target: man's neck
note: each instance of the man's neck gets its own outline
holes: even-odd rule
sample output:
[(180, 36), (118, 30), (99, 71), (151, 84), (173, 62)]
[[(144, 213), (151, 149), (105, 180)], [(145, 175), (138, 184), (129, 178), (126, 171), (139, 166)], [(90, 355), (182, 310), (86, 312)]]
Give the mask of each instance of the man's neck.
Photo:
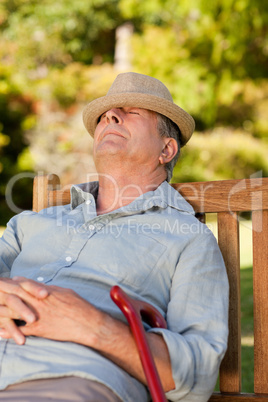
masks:
[(143, 194), (149, 191), (154, 191), (166, 178), (165, 172), (161, 171), (150, 175), (150, 177), (142, 175), (132, 174), (124, 176), (121, 173), (117, 175), (105, 174), (99, 174), (99, 188), (97, 200), (97, 214), (99, 215), (110, 212), (127, 205)]

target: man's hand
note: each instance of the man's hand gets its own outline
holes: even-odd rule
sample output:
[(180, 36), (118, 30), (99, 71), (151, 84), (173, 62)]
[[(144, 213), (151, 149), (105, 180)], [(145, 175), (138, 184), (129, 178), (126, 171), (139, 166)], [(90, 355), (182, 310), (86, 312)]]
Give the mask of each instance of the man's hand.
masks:
[[(7, 318), (0, 318), (0, 324), (4, 329), (0, 330), (0, 335), (4, 338), (13, 338), (19, 344), (25, 343), (25, 336), (37, 336), (55, 340), (75, 342), (93, 348), (143, 383), (147, 384), (138, 353), (137, 346), (131, 333), (129, 326), (100, 311), (73, 291), (55, 286), (46, 286), (24, 278), (17, 278), (13, 283), (9, 279), (0, 285), (0, 297), (5, 293), (10, 295), (8, 304), (6, 300), (3, 307), (9, 306), (10, 312)], [(174, 388), (169, 355), (166, 345), (161, 335), (150, 333), (147, 336), (163, 386), (166, 391)], [(25, 319), (26, 325), (18, 328), (12, 322), (15, 317)], [(28, 314), (33, 314), (34, 318), (29, 319)], [(5, 292), (1, 291), (1, 287), (5, 288)], [(21, 335), (24, 339), (21, 343)]]
[[(37, 320), (20, 328), (21, 332), (26, 336), (32, 335), (62, 341), (69, 341), (79, 343), (90, 346), (95, 346), (97, 335), (94, 331), (98, 323), (105, 315), (85, 300), (72, 290), (54, 286), (46, 286), (49, 295), (44, 299), (38, 299), (34, 296), (28, 295), (25, 301), (37, 315)], [(20, 285), (24, 288), (24, 282)]]
[[(0, 280), (0, 328), (0, 336), (4, 338), (12, 338), (19, 344), (24, 344), (26, 335), (38, 336), (61, 341), (70, 341), (80, 343), (91, 344), (95, 343), (94, 335), (95, 335), (94, 329), (103, 314), (73, 291), (69, 289), (62, 288), (55, 286), (46, 286), (25, 278), (16, 277), (15, 280), (6, 279)], [(25, 326), (17, 327), (13, 319), (25, 320)]]
[[(25, 337), (13, 320), (22, 320), (28, 325), (36, 321), (37, 317), (36, 312), (24, 301), (30, 293), (34, 297), (41, 300), (47, 297), (48, 293), (44, 286), (29, 280), (25, 281), (23, 278), (16, 278), (10, 279), (4, 278), (0, 279), (0, 331), (0, 335), (6, 338), (13, 338), (17, 344), (23, 344), (25, 341)], [(24, 281), (24, 287), (21, 286), (21, 281)]]

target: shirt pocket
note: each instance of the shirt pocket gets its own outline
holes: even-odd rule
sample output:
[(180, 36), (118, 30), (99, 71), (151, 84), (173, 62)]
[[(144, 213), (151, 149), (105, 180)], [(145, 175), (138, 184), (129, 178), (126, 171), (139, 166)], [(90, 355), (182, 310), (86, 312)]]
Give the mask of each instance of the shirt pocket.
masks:
[(92, 239), (92, 245), (95, 250), (99, 250), (99, 256), (92, 252), (91, 257), (95, 254), (95, 258), (91, 259), (91, 263), (98, 266), (98, 270), (110, 276), (113, 276), (117, 283), (121, 283), (128, 284), (134, 287), (139, 287), (155, 272), (155, 268), (159, 259), (166, 250), (166, 246), (162, 244), (152, 237), (144, 234), (137, 233), (135, 230), (128, 227), (120, 227), (120, 234), (117, 236), (110, 235), (108, 236), (99, 234)]

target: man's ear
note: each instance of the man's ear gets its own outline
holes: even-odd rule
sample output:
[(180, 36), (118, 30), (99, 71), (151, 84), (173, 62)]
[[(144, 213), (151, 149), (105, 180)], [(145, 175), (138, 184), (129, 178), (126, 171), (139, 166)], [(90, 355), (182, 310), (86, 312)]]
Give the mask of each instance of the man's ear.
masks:
[(160, 164), (166, 164), (168, 163), (174, 158), (178, 151), (178, 146), (177, 142), (174, 138), (166, 137), (164, 139), (164, 147), (159, 157), (159, 160)]

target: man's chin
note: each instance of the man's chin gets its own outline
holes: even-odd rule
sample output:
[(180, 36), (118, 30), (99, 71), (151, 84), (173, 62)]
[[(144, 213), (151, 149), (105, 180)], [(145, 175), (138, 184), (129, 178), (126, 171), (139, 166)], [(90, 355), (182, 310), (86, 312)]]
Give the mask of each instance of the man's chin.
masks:
[(102, 144), (98, 147), (95, 150), (94, 155), (94, 159), (98, 158), (105, 158), (103, 161), (105, 164), (108, 157), (116, 157), (120, 158), (122, 157), (126, 158), (126, 147), (121, 146), (118, 144), (112, 141), (106, 141), (106, 142)]

